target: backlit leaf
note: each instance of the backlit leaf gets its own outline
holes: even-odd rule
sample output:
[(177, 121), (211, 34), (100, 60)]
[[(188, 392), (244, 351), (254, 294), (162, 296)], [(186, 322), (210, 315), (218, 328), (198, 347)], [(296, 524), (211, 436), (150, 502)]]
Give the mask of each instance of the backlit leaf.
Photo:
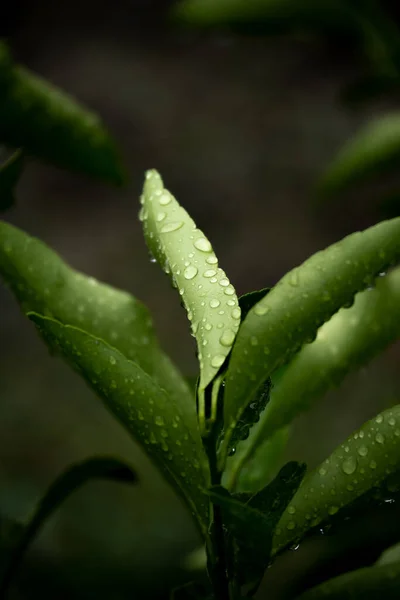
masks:
[(126, 292), (114, 288), (82, 274), (69, 267), (58, 255), (39, 240), (4, 222), (0, 222), (0, 274), (16, 296), (24, 312), (32, 311), (52, 317), (65, 324), (69, 324), (80, 328), (112, 345), (129, 359), (134, 361), (177, 401), (192, 408), (192, 424), (196, 427), (196, 418), (194, 398), (188, 386), (165, 353), (160, 349), (149, 312), (143, 304)]
[(303, 344), (314, 339), (320, 326), (342, 307), (353, 302), (355, 294), (370, 285), (378, 274), (400, 259), (400, 218), (380, 223), (362, 232), (355, 233), (322, 251), (315, 254), (299, 267), (286, 274), (266, 296), (251, 309), (241, 326), (231, 354), (226, 380), (224, 403), (225, 436), (220, 455), (220, 469), (224, 466), (232, 432), (241, 415), (259, 387), (274, 370), (288, 362)]
[(273, 544), (274, 553), (292, 543), (301, 539), (308, 530), (329, 518), (385, 479), (400, 469), (400, 404), (381, 413), (366, 423), (334, 451), (318, 468), (306, 475), (299, 489), (281, 518), (275, 533)]
[[(141, 200), (143, 206), (140, 213), (147, 245), (165, 272), (171, 276), (173, 284), (177, 288), (188, 313), (193, 335), (197, 342), (200, 367), (200, 379), (198, 388), (199, 402), (199, 418), (201, 430), (205, 431), (205, 411), (204, 390), (209, 385), (224, 363), (230, 351), (240, 324), (240, 310), (235, 290), (218, 264), (218, 260), (214, 254), (210, 243), (169, 191), (164, 188), (161, 178), (155, 170), (147, 172), (143, 193)], [(215, 420), (216, 411), (211, 419)]]
[(66, 326), (52, 319), (29, 312), (29, 316), (38, 328), (50, 347), (63, 356), (101, 398), (109, 409), (144, 448), (176, 490), (182, 495), (196, 520), (203, 534), (207, 537), (208, 519), (208, 502), (203, 490), (208, 486), (208, 468), (198, 429), (192, 425), (192, 406), (174, 400), (144, 371), (136, 363), (129, 360), (118, 351), (99, 339), (75, 327)]

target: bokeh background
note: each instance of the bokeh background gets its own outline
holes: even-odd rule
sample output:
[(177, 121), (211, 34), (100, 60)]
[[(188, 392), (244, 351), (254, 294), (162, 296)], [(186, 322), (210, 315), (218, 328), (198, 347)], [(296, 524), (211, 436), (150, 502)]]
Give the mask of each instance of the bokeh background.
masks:
[[(297, 36), (258, 36), (222, 31), (208, 32), (173, 28), (165, 19), (168, 0), (73, 0), (57, 3), (46, 0), (16, 0), (0, 7), (0, 34), (7, 37), (16, 58), (100, 113), (118, 143), (130, 174), (130, 185), (121, 191), (39, 163), (30, 163), (20, 183), (16, 205), (4, 218), (48, 243), (77, 269), (130, 292), (150, 307), (163, 345), (188, 377), (196, 374), (195, 349), (179, 299), (158, 267), (150, 263), (137, 215), (144, 169), (156, 167), (167, 185), (210, 238), (222, 265), (240, 294), (273, 284), (287, 271), (315, 252), (356, 229), (366, 228), (384, 217), (381, 201), (388, 184), (383, 178), (328, 201), (315, 200), (315, 184), (339, 148), (369, 119), (399, 106), (398, 92), (371, 97), (355, 105), (344, 102), (344, 91), (360, 75), (363, 65), (356, 51), (339, 37)], [(51, 357), (7, 290), (0, 288), (0, 513), (25, 520), (54, 477), (71, 462), (96, 454), (112, 454), (129, 459), (138, 469), (142, 483), (136, 488), (95, 482), (75, 494), (46, 525), (25, 559), (14, 598), (166, 598), (168, 587), (184, 578), (182, 560), (199, 543), (187, 512), (144, 455), (80, 379), (59, 360)], [(398, 344), (334, 391), (296, 423), (287, 457), (304, 459), (313, 467), (355, 428), (382, 409), (400, 401), (399, 348)], [(294, 570), (304, 568), (305, 558), (286, 567)]]

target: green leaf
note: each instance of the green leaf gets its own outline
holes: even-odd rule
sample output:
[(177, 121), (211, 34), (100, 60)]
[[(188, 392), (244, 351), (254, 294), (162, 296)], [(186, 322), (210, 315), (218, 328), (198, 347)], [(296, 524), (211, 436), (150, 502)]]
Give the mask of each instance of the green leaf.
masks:
[(5, 210), (11, 207), (15, 202), (14, 194), (16, 185), (17, 185), (23, 170), (25, 161), (25, 157), (22, 150), (17, 150), (0, 168), (0, 210)]
[[(174, 284), (177, 288), (187, 311), (193, 333), (197, 342), (200, 367), (200, 379), (198, 388), (199, 400), (199, 418), (201, 430), (205, 432), (205, 411), (204, 390), (209, 385), (223, 365), (230, 351), (240, 324), (240, 309), (235, 291), (223, 271), (218, 266), (218, 260), (212, 250), (211, 245), (187, 213), (164, 187), (161, 178), (155, 170), (147, 172), (141, 201), (143, 205), (140, 214), (148, 247), (166, 273), (170, 275)], [(216, 419), (216, 406), (214, 410), (211, 421)]]
[(357, 12), (345, 2), (329, 0), (303, 0), (299, 2), (295, 0), (185, 0), (177, 3), (173, 8), (172, 16), (175, 21), (188, 24), (205, 27), (215, 27), (228, 26), (240, 29), (244, 26), (252, 26), (252, 30), (263, 33), (271, 33), (293, 31), (304, 29), (322, 32), (349, 33), (361, 36), (361, 26)]
[(257, 492), (268, 484), (276, 473), (278, 465), (288, 442), (290, 429), (287, 427), (280, 429), (258, 446), (253, 457), (249, 459), (249, 447), (253, 448), (253, 438), (259, 427), (259, 423), (252, 427), (249, 437), (238, 444), (236, 452), (233, 456), (228, 457), (225, 469), (223, 475), (223, 485), (228, 489), (237, 492), (246, 492), (248, 493)]
[(172, 592), (171, 591), (170, 600), (214, 600), (214, 596), (211, 591), (201, 584), (196, 582), (191, 582), (175, 588)]
[(263, 298), (267, 295), (271, 288), (263, 288), (263, 289), (250, 292), (239, 297), (239, 304), (241, 311), (241, 321), (244, 321), (248, 313), (251, 309), (256, 304)]
[(318, 468), (306, 475), (301, 486), (283, 515), (275, 532), (272, 551), (275, 553), (295, 541), (299, 541), (308, 530), (327, 520), (369, 490), (400, 469), (400, 404), (381, 413), (366, 423), (334, 451)]
[(374, 288), (357, 294), (352, 308), (342, 309), (320, 328), (316, 339), (313, 343), (305, 345), (286, 367), (284, 375), (273, 386), (269, 403), (261, 417), (258, 427), (252, 432), (252, 436), (241, 455), (242, 464), (249, 460), (261, 444), (278, 430), (288, 424), (301, 412), (307, 410), (332, 387), (339, 384), (347, 374), (365, 364), (400, 337), (400, 268), (383, 277), (379, 277)]
[(297, 600), (374, 600), (381, 598), (387, 600), (398, 600), (400, 591), (400, 562), (381, 566), (374, 566), (350, 572), (330, 580), (312, 589), (307, 591), (297, 598)]
[(396, 170), (400, 164), (400, 113), (391, 113), (373, 120), (358, 132), (340, 151), (329, 167), (319, 183), (318, 192), (325, 194), (338, 193), (348, 186), (352, 185), (364, 180), (368, 181), (375, 176), (392, 170)]
[(137, 483), (137, 474), (125, 461), (110, 457), (93, 457), (71, 466), (54, 481), (41, 501), (27, 526), (20, 531), (19, 540), (15, 549), (12, 553), (10, 561), (0, 582), (0, 597), (4, 596), (27, 548), (37, 534), (44, 523), (51, 515), (73, 492), (91, 479), (107, 479), (119, 482), (130, 483)]
[(28, 154), (32, 154), (58, 166), (87, 174), (115, 184), (122, 184), (126, 177), (113, 141), (96, 115), (88, 111), (68, 95), (49, 83), (25, 69), (15, 66), (10, 67), (5, 59), (6, 67), (1, 67), (2, 58), (0, 50), (0, 141), (11, 147), (23, 147)]
[(400, 259), (400, 218), (380, 223), (362, 232), (355, 233), (322, 251), (315, 254), (299, 267), (287, 273), (267, 295), (251, 309), (239, 330), (231, 356), (227, 374), (224, 401), (224, 417), (226, 433), (219, 458), (221, 471), (224, 465), (232, 432), (246, 407), (257, 390), (274, 370), (288, 362), (303, 344), (314, 339), (320, 326), (342, 307), (353, 302), (355, 294), (369, 286), (376, 276)]
[(188, 404), (174, 401), (138, 364), (129, 360), (118, 351), (99, 339), (77, 328), (63, 325), (52, 319), (31, 313), (28, 315), (38, 328), (50, 347), (63, 356), (74, 370), (80, 374), (131, 434), (143, 447), (178, 493), (183, 496), (204, 536), (207, 537), (208, 519), (208, 503), (203, 491), (208, 485), (208, 467), (197, 426), (193, 424), (193, 407)]
[(160, 387), (164, 388), (175, 401), (192, 407), (192, 424), (196, 427), (196, 415), (193, 395), (185, 381), (167, 356), (161, 350), (153, 328), (151, 317), (146, 307), (128, 293), (99, 282), (76, 271), (63, 262), (58, 255), (39, 240), (4, 222), (0, 222), (0, 274), (16, 296), (24, 312), (32, 311), (52, 317), (65, 324), (69, 324), (80, 328), (110, 344), (152, 376)]
[(244, 494), (232, 495), (224, 488), (220, 486), (213, 486), (209, 491), (212, 501), (222, 507), (223, 520), (226, 530), (227, 543), (230, 553), (228, 557), (230, 574), (242, 588), (246, 587), (245, 595), (254, 594), (269, 562), (273, 531), (282, 513), (298, 488), (305, 472), (305, 466), (295, 462), (290, 462), (285, 465), (274, 480), (265, 488), (255, 495), (248, 495)]

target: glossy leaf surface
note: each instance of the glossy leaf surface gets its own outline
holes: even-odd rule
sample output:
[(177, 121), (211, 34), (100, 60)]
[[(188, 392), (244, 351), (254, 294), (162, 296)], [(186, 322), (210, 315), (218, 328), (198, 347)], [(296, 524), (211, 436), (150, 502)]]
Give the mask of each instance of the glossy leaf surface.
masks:
[(398, 600), (400, 592), (400, 562), (382, 566), (374, 566), (350, 572), (330, 580), (302, 594), (295, 600), (375, 600), (382, 597), (386, 600)]
[(332, 516), (389, 476), (400, 469), (400, 404), (381, 413), (366, 423), (334, 451), (318, 468), (306, 475), (301, 486), (283, 515), (275, 532), (273, 551), (276, 552), (296, 540), (300, 540), (308, 530)]
[(66, 324), (74, 325), (103, 340), (120, 351), (127, 358), (134, 361), (176, 400), (192, 408), (192, 422), (195, 427), (196, 419), (194, 400), (188, 386), (170, 360), (160, 349), (149, 312), (143, 304), (126, 292), (118, 290), (72, 269), (53, 251), (39, 240), (4, 222), (0, 222), (0, 274), (17, 298), (24, 312), (32, 311), (52, 317)]
[(231, 356), (226, 381), (224, 404), (225, 438), (220, 455), (220, 468), (224, 465), (233, 429), (247, 405), (259, 387), (273, 371), (288, 362), (303, 344), (314, 339), (320, 326), (342, 307), (353, 302), (355, 294), (370, 285), (378, 274), (400, 259), (400, 218), (380, 223), (362, 232), (355, 233), (322, 251), (315, 254), (300, 266), (287, 273), (267, 295), (251, 309), (239, 330)]
[(114, 143), (98, 117), (86, 109), (68, 95), (49, 83), (25, 69), (15, 66), (4, 68), (2, 77), (0, 63), (0, 141), (11, 147), (23, 147), (27, 153), (41, 158), (58, 166), (87, 174), (117, 184), (123, 183), (125, 176)]
[(17, 569), (26, 550), (44, 523), (61, 504), (78, 488), (92, 479), (108, 479), (114, 481), (126, 483), (137, 483), (137, 476), (134, 470), (124, 461), (110, 457), (94, 457), (71, 466), (52, 484), (40, 503), (28, 525), (22, 528), (18, 527), (19, 537), (16, 547), (12, 552), (10, 561), (3, 576), (0, 580), (0, 598), (4, 595)]
[(357, 294), (352, 308), (342, 309), (320, 328), (316, 340), (310, 344), (305, 345), (286, 367), (284, 375), (273, 386), (269, 403), (261, 417), (258, 427), (254, 429), (242, 457), (243, 461), (248, 460), (266, 440), (278, 430), (288, 424), (301, 412), (307, 410), (332, 387), (339, 384), (347, 374), (365, 364), (400, 337), (400, 268), (396, 268), (386, 276), (378, 278), (374, 288)]
[(78, 372), (101, 398), (109, 409), (144, 448), (168, 480), (183, 497), (195, 518), (203, 534), (207, 536), (208, 518), (208, 502), (203, 490), (208, 486), (208, 474), (205, 456), (197, 426), (193, 427), (191, 407), (185, 404), (174, 402), (139, 365), (129, 360), (118, 351), (99, 339), (77, 328), (63, 325), (52, 319), (31, 313), (29, 315), (50, 347), (65, 358), (72, 368)]
[(140, 214), (143, 224), (146, 242), (151, 252), (166, 273), (170, 275), (174, 284), (178, 290), (187, 311), (191, 326), (192, 332), (196, 339), (200, 366), (199, 397), (199, 414), (200, 426), (204, 431), (205, 421), (204, 390), (216, 375), (224, 363), (230, 351), (240, 324), (240, 309), (235, 291), (222, 269), (218, 267), (218, 261), (208, 240), (195, 224), (188, 214), (178, 203), (169, 191), (165, 189), (161, 178), (156, 171), (148, 171), (141, 200), (143, 205)]

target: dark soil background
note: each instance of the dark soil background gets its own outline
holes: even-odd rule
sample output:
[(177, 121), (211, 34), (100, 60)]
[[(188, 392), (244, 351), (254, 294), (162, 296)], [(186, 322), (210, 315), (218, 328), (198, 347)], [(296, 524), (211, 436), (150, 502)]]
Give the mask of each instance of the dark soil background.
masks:
[[(122, 191), (40, 164), (29, 165), (19, 188), (17, 206), (4, 217), (47, 242), (76, 268), (133, 293), (151, 308), (162, 343), (186, 375), (196, 373), (195, 349), (179, 300), (161, 271), (149, 261), (136, 212), (145, 168), (159, 168), (167, 185), (210, 238), (223, 266), (240, 294), (273, 284), (287, 271), (319, 249), (382, 218), (381, 198), (386, 182), (362, 187), (350, 194), (317, 204), (313, 192), (316, 181), (340, 147), (367, 119), (398, 107), (398, 98), (390, 96), (349, 108), (340, 100), (343, 89), (360, 73), (357, 58), (337, 40), (335, 44), (313, 40), (172, 30), (163, 20), (168, 1), (122, 0), (71, 0), (67, 2), (20, 0), (0, 6), (0, 34), (7, 36), (16, 58), (100, 113), (118, 142), (131, 177), (130, 186)], [(162, 597), (169, 584), (182, 576), (178, 566), (187, 551), (197, 546), (196, 534), (188, 514), (142, 453), (83, 383), (64, 364), (50, 356), (6, 289), (0, 289), (1, 333), (0, 358), (0, 512), (25, 519), (53, 478), (70, 462), (93, 454), (110, 453), (129, 458), (139, 471), (142, 483), (137, 489), (108, 484), (91, 484), (71, 498), (46, 526), (28, 555), (14, 598), (129, 598)], [(297, 423), (288, 456), (304, 459), (314, 467), (351, 431), (380, 410), (399, 401), (400, 386), (398, 345), (331, 394)], [(286, 585), (289, 570), (304, 569), (304, 562), (290, 560), (276, 586)], [(312, 551), (303, 561), (313, 561)]]

